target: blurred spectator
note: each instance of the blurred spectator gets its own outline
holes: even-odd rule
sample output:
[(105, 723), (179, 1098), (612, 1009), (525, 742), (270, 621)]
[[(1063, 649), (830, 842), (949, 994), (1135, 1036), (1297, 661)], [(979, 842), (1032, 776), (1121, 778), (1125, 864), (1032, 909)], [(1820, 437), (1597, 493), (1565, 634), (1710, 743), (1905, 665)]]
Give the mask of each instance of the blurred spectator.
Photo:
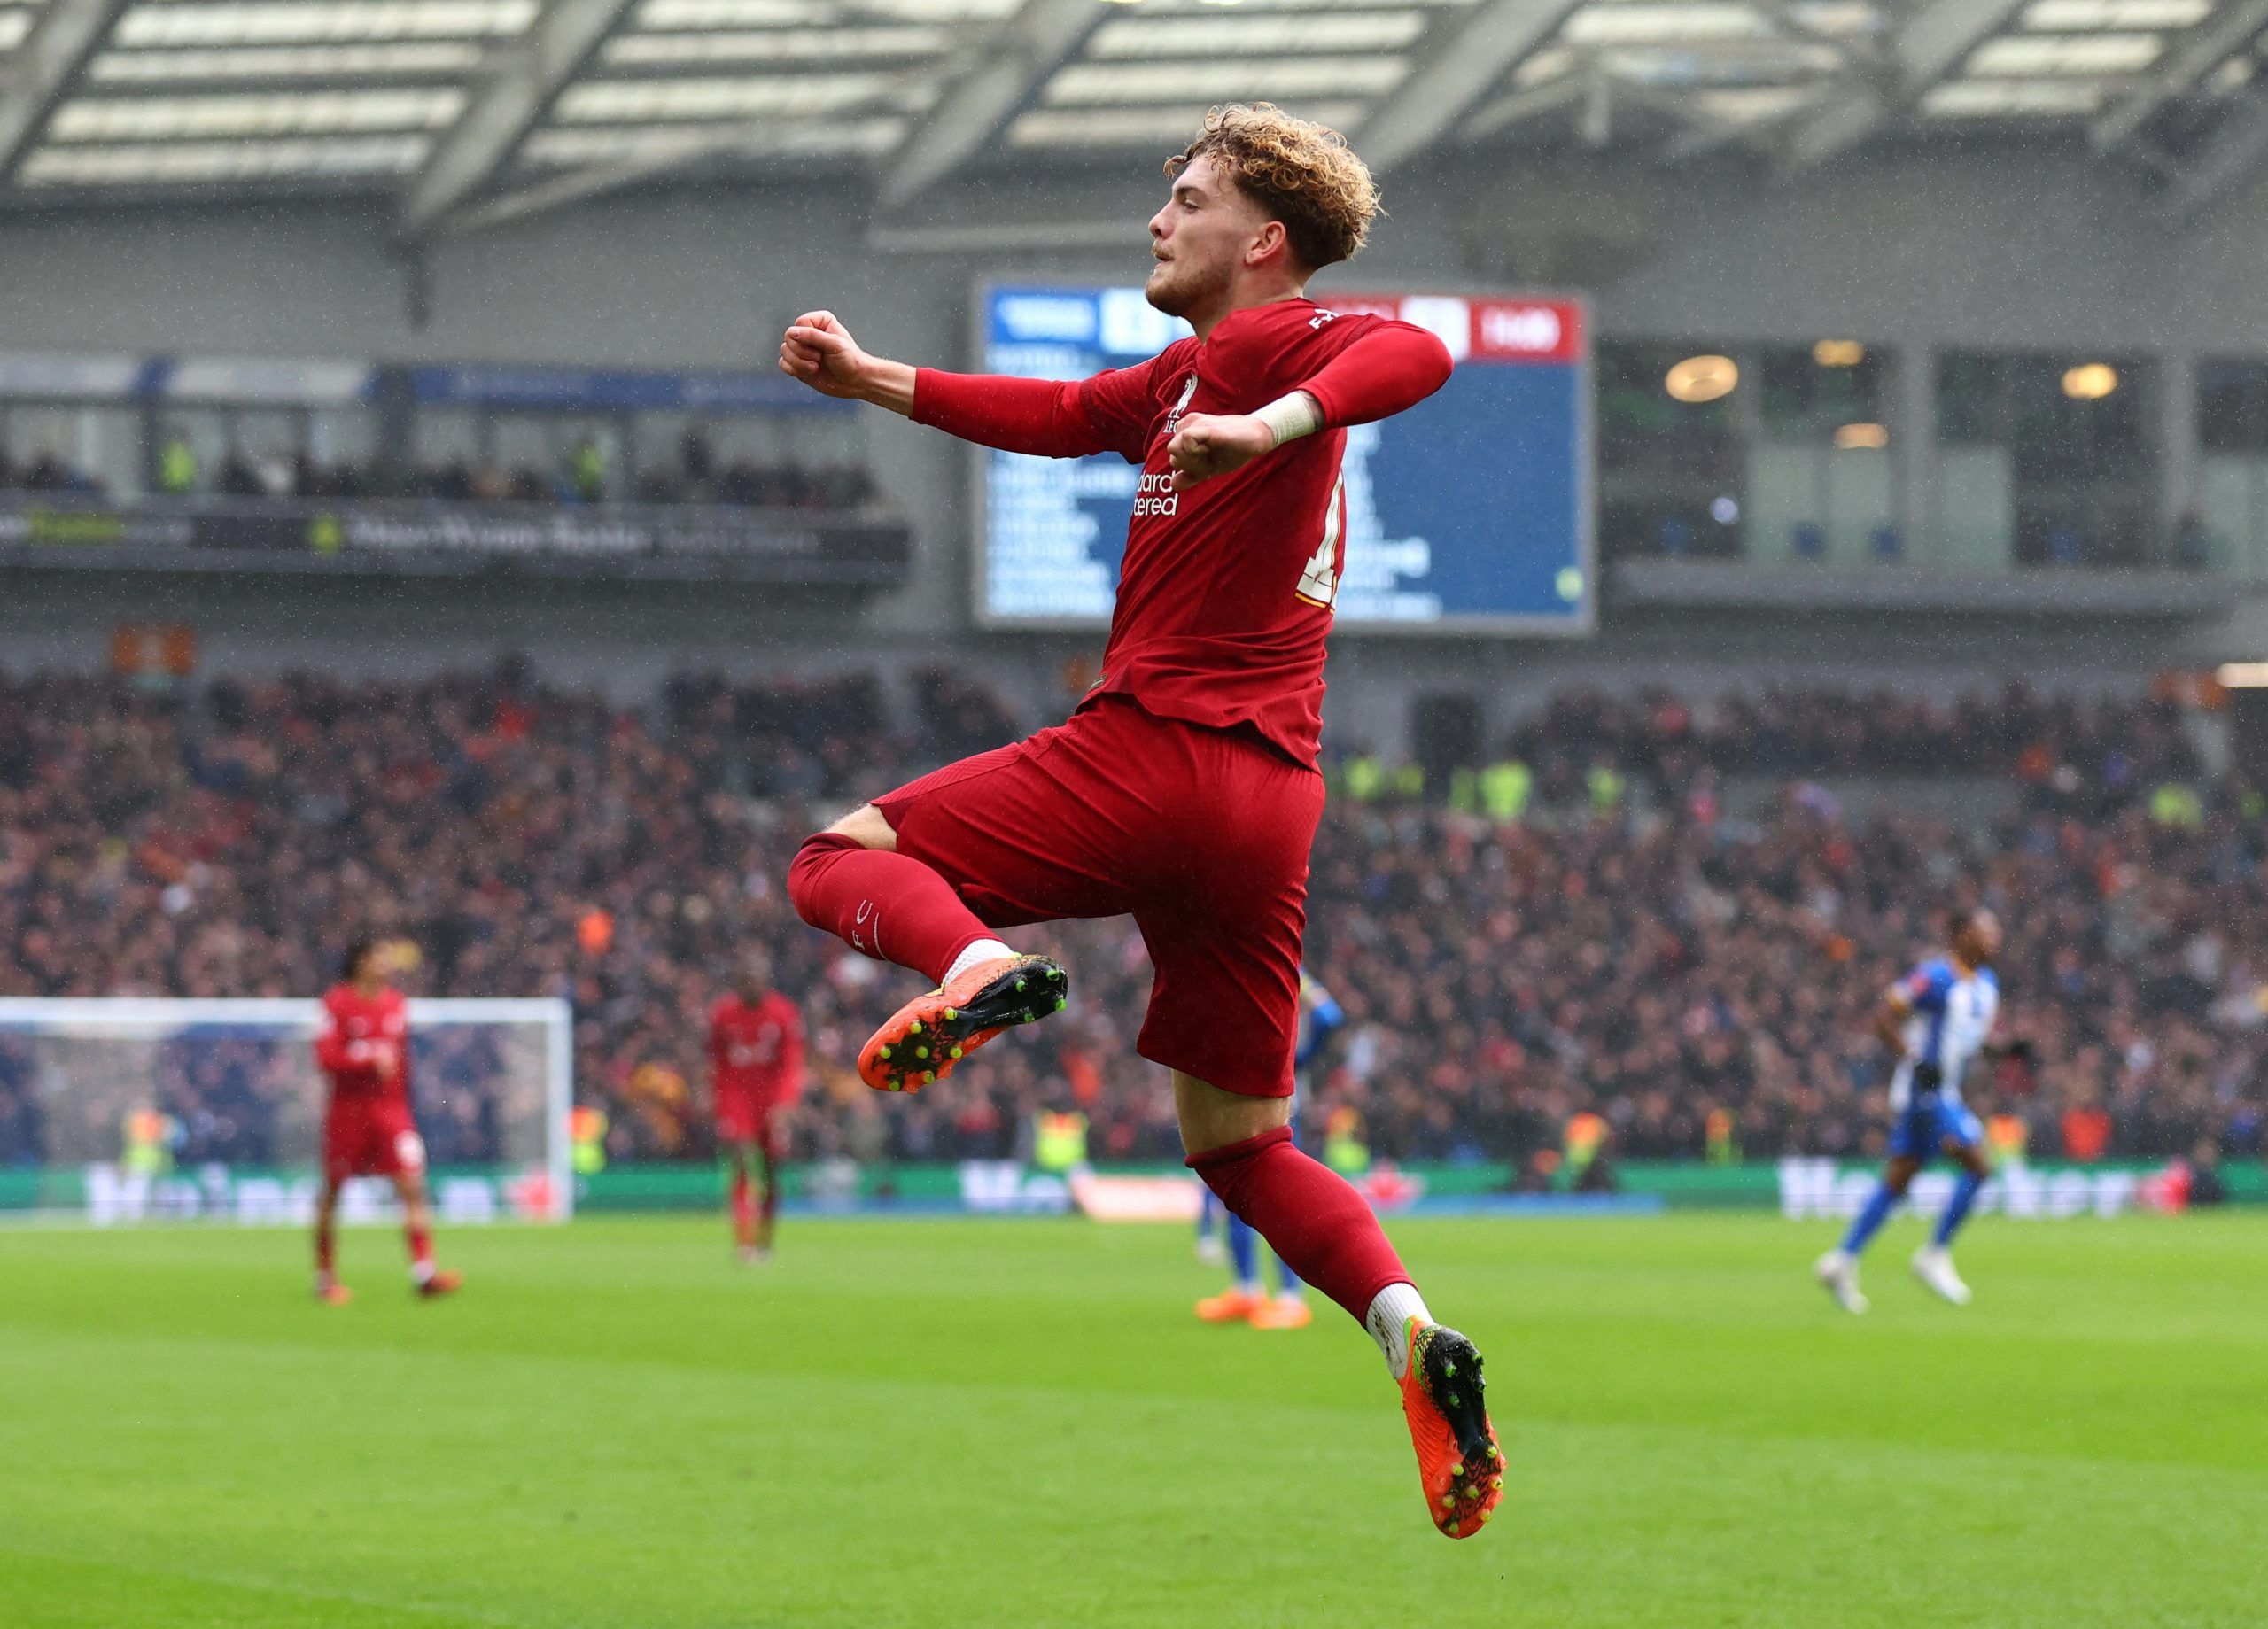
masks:
[[(626, 497), (648, 504), (705, 504), (818, 510), (851, 510), (874, 503), (879, 493), (866, 469), (849, 464), (812, 469), (789, 462), (772, 465), (744, 458), (719, 469), (705, 438), (695, 430), (683, 438), (679, 468), (641, 471), (633, 493), (619, 490), (603, 449), (588, 438), (577, 444), (555, 474), (530, 462), (506, 469), (455, 459), (424, 468), (406, 468), (386, 461), (321, 462), (307, 451), (270, 450), (256, 460), (232, 446), (216, 468), (206, 472), (187, 438), (171, 435), (159, 447), (156, 490), (169, 498), (211, 493), (235, 499), (297, 498), (430, 499), (450, 502), (602, 503)], [(0, 447), (0, 490), (98, 494), (105, 489), (48, 449), (20, 463)]]

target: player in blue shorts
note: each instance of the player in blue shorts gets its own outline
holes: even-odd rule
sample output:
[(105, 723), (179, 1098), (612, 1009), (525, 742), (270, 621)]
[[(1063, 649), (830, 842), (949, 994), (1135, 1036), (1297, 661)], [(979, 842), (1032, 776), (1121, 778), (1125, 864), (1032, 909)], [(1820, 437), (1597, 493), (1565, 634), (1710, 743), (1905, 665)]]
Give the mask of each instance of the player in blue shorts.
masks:
[(1859, 1288), (1858, 1257), (1905, 1196), (1914, 1176), (1940, 1151), (1961, 1167), (1961, 1175), (1927, 1244), (1913, 1255), (1911, 1268), (1923, 1284), (1953, 1305), (1968, 1305), (1971, 1292), (1954, 1268), (1948, 1248), (1992, 1171), (1983, 1151), (1983, 1127), (1961, 1097), (1961, 1082), (1972, 1058), (2029, 1055), (2028, 1042), (1995, 1045), (1988, 1040), (1999, 1011), (2000, 992), (1992, 965), (2001, 945), (2001, 928), (1992, 912), (1978, 908), (1956, 918), (1948, 954), (1923, 961), (1887, 991), (1874, 1016), (1873, 1031), (1899, 1058), (1891, 1084), (1892, 1131), (1883, 1179), (1840, 1245), (1818, 1260), (1814, 1275), (1842, 1307), (1856, 1314), (1869, 1305)]
[[(1301, 1281), (1282, 1258), (1271, 1250), (1278, 1290), (1272, 1299), (1264, 1294), (1257, 1261), (1258, 1237), (1250, 1225), (1231, 1214), (1226, 1219), (1227, 1250), (1234, 1266), (1235, 1282), (1228, 1291), (1200, 1301), (1195, 1308), (1199, 1318), (1214, 1323), (1245, 1322), (1262, 1329), (1295, 1329), (1311, 1323), (1313, 1315), (1303, 1297)], [(1304, 1086), (1307, 1067), (1345, 1020), (1343, 1009), (1301, 969), (1299, 989), (1301, 1017), (1294, 1057), (1295, 1078)], [(1211, 1217), (1217, 1202), (1208, 1190), (1199, 1222), (1200, 1257), (1211, 1261), (1205, 1246), (1212, 1239)]]

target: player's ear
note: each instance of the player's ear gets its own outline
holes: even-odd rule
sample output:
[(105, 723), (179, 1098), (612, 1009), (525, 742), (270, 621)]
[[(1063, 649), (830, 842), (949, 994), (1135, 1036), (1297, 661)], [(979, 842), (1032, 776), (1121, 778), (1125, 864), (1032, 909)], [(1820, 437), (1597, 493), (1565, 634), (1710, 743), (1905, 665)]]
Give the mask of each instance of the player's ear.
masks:
[(1247, 265), (1258, 266), (1280, 254), (1288, 256), (1289, 249), (1286, 229), (1281, 221), (1271, 220), (1263, 222), (1249, 244), (1246, 256)]

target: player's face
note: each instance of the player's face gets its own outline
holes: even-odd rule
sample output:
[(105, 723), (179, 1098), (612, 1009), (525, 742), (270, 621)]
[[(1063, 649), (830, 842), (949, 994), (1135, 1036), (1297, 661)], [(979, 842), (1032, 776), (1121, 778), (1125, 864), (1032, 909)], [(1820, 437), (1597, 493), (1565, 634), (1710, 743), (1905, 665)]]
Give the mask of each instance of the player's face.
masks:
[(1148, 303), (1170, 315), (1182, 316), (1227, 292), (1254, 240), (1268, 221), (1256, 205), (1226, 176), (1216, 174), (1213, 154), (1194, 159), (1175, 179), (1171, 198), (1148, 223), (1156, 263), (1145, 286)]
[(1979, 911), (1965, 927), (1961, 935), (1961, 942), (1956, 947), (1964, 961), (1974, 966), (1990, 966), (1996, 958), (2002, 944), (2002, 930), (1995, 916), (1988, 911)]
[(772, 988), (771, 966), (768, 961), (759, 958), (749, 958), (742, 962), (740, 972), (739, 992), (743, 997), (751, 1002), (761, 999)]

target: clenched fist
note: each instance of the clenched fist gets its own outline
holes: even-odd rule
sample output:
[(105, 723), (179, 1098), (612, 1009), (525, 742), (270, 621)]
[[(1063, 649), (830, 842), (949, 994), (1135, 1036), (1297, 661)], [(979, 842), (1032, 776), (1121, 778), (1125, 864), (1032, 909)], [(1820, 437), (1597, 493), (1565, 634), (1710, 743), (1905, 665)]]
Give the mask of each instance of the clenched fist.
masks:
[(823, 394), (843, 399), (858, 399), (868, 358), (843, 323), (831, 312), (821, 310), (804, 314), (785, 330), (778, 361), (781, 370)]
[(1273, 430), (1258, 416), (1243, 415), (1222, 415), (1192, 414), (1184, 418), (1168, 446), (1175, 491), (1184, 491), (1207, 479), (1232, 471), (1277, 446)]

